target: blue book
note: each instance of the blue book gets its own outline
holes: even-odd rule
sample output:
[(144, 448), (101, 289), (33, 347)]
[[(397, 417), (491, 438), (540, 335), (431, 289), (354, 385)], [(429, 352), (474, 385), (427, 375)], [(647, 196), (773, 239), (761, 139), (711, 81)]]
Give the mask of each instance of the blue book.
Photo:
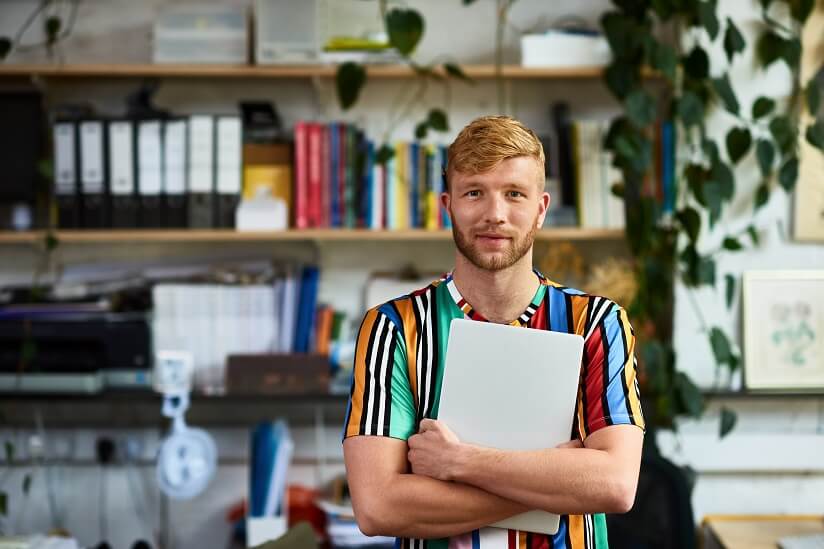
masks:
[(415, 228), (419, 228), (422, 226), (420, 216), (420, 192), (419, 161), (420, 145), (416, 142), (412, 142), (409, 147), (408, 164), (410, 196), (410, 227)]
[(663, 198), (662, 213), (673, 213), (675, 200), (674, 193), (674, 161), (673, 126), (672, 122), (667, 121), (662, 124), (661, 135), (661, 155)]
[(297, 320), (295, 330), (295, 336), (294, 353), (306, 353), (310, 351), (311, 338), (314, 330), (315, 317), (317, 302), (317, 291), (318, 287), (319, 271), (317, 267), (307, 266), (302, 270)]
[[(446, 173), (448, 155), (446, 146), (440, 145), (439, 148), (439, 161), (442, 173)], [(445, 228), (452, 228), (451, 220), (445, 208), (440, 208), (441, 213), (442, 225)], [(442, 176), (440, 180), (441, 190), (446, 193), (446, 182), (444, 178), (446, 176)]]
[(374, 217), (375, 206), (374, 201), (375, 197), (374, 180), (375, 152), (375, 146), (373, 140), (366, 140), (366, 156), (363, 176), (364, 178), (364, 198), (363, 202), (364, 210), (365, 227), (371, 228), (375, 228)]

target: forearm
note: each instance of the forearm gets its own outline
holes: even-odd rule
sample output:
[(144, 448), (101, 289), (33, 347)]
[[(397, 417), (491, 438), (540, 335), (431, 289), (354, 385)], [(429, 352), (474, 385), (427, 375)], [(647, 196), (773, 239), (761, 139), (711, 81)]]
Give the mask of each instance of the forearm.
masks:
[[(632, 503), (634, 489), (624, 473), (606, 451), (582, 448), (574, 449), (551, 449), (532, 451), (504, 451), (496, 449), (468, 446), (454, 474), (455, 481), (475, 486), (494, 494), (520, 503), (531, 509), (541, 509), (560, 514), (578, 514), (602, 512), (625, 512)], [(633, 495), (628, 498), (628, 491)]]
[(360, 513), (367, 515), (358, 517), (359, 526), (369, 535), (383, 535), (412, 538), (441, 538), (465, 533), (526, 511), (528, 507), (478, 488), (455, 482), (446, 482), (415, 474), (399, 474), (381, 491), (382, 495), (361, 509), (355, 508), (356, 516)]

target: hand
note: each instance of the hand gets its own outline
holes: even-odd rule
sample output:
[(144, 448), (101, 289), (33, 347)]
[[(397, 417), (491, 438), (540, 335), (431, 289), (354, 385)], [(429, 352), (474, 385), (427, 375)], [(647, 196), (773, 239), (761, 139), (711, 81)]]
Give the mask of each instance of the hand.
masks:
[(578, 439), (574, 439), (556, 446), (556, 448), (561, 449), (577, 449), (584, 448), (583, 442)]
[(424, 475), (438, 480), (449, 481), (454, 480), (454, 470), (462, 444), (456, 435), (443, 423), (436, 420), (423, 419), (420, 424), (419, 432), (408, 439), (408, 458), (414, 474)]

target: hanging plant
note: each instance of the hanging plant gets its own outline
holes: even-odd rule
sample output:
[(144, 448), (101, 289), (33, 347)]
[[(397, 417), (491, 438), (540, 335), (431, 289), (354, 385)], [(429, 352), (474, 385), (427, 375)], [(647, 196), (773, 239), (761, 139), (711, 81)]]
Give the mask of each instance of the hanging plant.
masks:
[[(614, 153), (614, 164), (622, 171), (623, 181), (612, 190), (624, 198), (627, 216), (626, 234), (640, 287), (629, 312), (641, 329), (640, 348), (646, 396), (655, 403), (650, 411), (656, 425), (673, 428), (676, 415), (700, 416), (704, 406), (702, 394), (686, 374), (677, 370), (672, 341), (673, 287), (679, 278), (690, 293), (699, 287), (722, 288), (727, 307), (731, 308), (739, 281), (734, 275), (717, 276), (716, 261), (721, 253), (735, 253), (760, 243), (755, 223), (734, 234), (719, 222), (736, 193), (735, 166), (752, 151), (755, 155), (762, 180), (753, 194), (754, 214), (766, 204), (772, 191), (792, 192), (799, 174), (798, 136), (824, 152), (824, 119), (820, 116), (804, 128), (800, 117), (805, 107), (814, 118), (820, 106), (821, 91), (815, 80), (800, 83), (801, 31), (813, 8), (814, 0), (760, 0), (764, 29), (755, 46), (759, 65), (765, 69), (774, 63), (786, 63), (792, 75), (793, 88), (786, 106), (779, 108), (773, 98), (757, 97), (751, 108), (743, 110), (728, 76), (729, 66), (713, 75), (705, 44), (722, 41), (728, 66), (748, 47), (747, 42), (731, 18), (719, 21), (717, 0), (658, 1), (615, 1), (616, 7), (600, 19), (614, 57), (604, 76), (608, 89), (623, 107), (623, 113), (613, 120), (604, 145)], [(681, 142), (676, 212), (668, 215), (643, 184), (653, 164), (653, 127), (660, 112), (676, 124)], [(725, 331), (694, 306), (718, 368), (733, 373), (740, 367), (740, 355)], [(737, 121), (721, 140), (707, 134), (707, 121), (716, 109), (723, 109)], [(709, 232), (724, 232), (719, 249), (705, 250), (699, 247), (700, 237)], [(663, 89), (652, 93), (646, 89), (644, 75), (650, 68), (658, 73)], [(733, 427), (737, 418), (731, 410), (722, 408), (720, 434), (724, 437)], [(685, 52), (679, 45), (683, 32), (697, 34), (703, 31), (707, 40), (697, 41)], [(669, 43), (656, 37), (662, 27), (676, 30), (676, 39)], [(779, 3), (785, 5), (788, 16), (780, 22), (773, 16)]]

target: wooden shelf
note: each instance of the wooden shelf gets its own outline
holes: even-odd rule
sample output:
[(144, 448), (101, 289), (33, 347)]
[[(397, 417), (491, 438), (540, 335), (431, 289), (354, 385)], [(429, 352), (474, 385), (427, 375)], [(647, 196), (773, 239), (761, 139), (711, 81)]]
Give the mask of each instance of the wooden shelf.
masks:
[[(138, 78), (147, 77), (170, 78), (333, 78), (338, 68), (334, 65), (288, 65), (268, 66), (246, 65), (108, 64), (83, 64), (61, 65), (31, 64), (0, 64), (0, 77), (94, 78)], [(598, 79), (604, 73), (601, 67), (581, 67), (559, 68), (527, 67), (508, 65), (502, 68), (503, 77), (510, 79)], [(415, 72), (405, 65), (371, 65), (367, 67), (368, 77), (389, 79), (414, 78)], [(495, 77), (495, 65), (461, 65), (466, 75), (475, 79), (489, 79)], [(439, 68), (438, 73), (444, 74)]]
[[(321, 241), (449, 241), (453, 238), (450, 230), (425, 230), (421, 229), (403, 230), (336, 229), (313, 229), (255, 232), (240, 232), (228, 229), (125, 230), (74, 230), (58, 231), (56, 235), (59, 241), (65, 243), (87, 243), (142, 242), (158, 243), (165, 242), (246, 242)], [(552, 241), (573, 240), (577, 241), (598, 240), (621, 240), (624, 236), (624, 231), (619, 229), (585, 229), (574, 227), (560, 227), (540, 230), (536, 236), (536, 241)], [(0, 245), (21, 244), (32, 244), (44, 240), (45, 231), (31, 231), (29, 232), (0, 232)]]

